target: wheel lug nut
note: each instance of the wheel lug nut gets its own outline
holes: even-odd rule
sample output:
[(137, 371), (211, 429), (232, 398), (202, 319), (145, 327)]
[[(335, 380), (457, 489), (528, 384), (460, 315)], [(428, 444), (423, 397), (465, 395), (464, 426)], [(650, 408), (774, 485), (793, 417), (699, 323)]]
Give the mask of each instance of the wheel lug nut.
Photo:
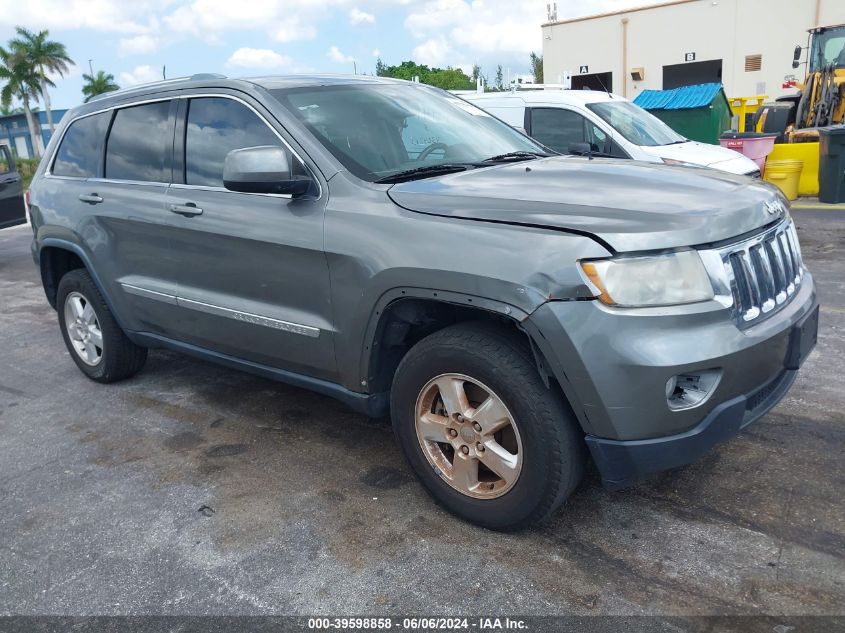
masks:
[(460, 414), (456, 414), (456, 420), (460, 423), (462, 423), (464, 420), (464, 416)]
[(458, 432), (454, 429), (450, 428), (449, 430), (448, 428), (448, 433), (449, 437), (453, 438), (457, 436)]
[(469, 453), (469, 449), (468, 447), (464, 445), (460, 449), (463, 454), (466, 455)]
[(477, 433), (482, 431), (482, 427), (481, 426), (478, 422), (474, 422), (473, 425), (473, 427)]
[(479, 443), (476, 444), (476, 448), (478, 452), (484, 452), (485, 448), (483, 444), (479, 442)]

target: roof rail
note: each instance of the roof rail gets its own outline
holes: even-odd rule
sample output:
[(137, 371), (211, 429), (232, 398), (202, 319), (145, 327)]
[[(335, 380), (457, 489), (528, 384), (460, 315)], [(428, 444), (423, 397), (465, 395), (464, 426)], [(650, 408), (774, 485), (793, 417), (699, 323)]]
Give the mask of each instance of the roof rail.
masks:
[(548, 84), (542, 83), (538, 84), (532, 83), (518, 83), (514, 82), (510, 86), (511, 91), (524, 90), (567, 90), (571, 88), (564, 84)]
[(134, 91), (151, 87), (167, 85), (181, 81), (194, 80), (227, 79), (225, 75), (213, 73), (198, 73), (191, 76), (185, 76), (166, 79), (129, 86), (125, 88), (96, 95), (88, 99), (87, 102), (91, 102), (109, 97), (133, 92)]

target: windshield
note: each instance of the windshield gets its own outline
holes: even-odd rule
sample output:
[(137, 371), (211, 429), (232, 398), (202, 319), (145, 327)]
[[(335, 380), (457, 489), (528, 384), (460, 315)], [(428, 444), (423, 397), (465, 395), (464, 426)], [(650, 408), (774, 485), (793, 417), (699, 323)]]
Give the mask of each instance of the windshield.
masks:
[(608, 123), (626, 139), (635, 145), (652, 147), (679, 143), (687, 140), (672, 129), (658, 118), (636, 105), (628, 101), (615, 100), (613, 101), (587, 104), (588, 108)]
[[(362, 179), (376, 181), (409, 170), (440, 165), (472, 165), (500, 155), (518, 152), (546, 153), (544, 148), (477, 107), (443, 91), (425, 86), (402, 84), (370, 84), (283, 89), (271, 91), (274, 97), (297, 117), (332, 154), (351, 172)], [(420, 176), (436, 174), (437, 169), (423, 170)]]
[(831, 64), (838, 68), (845, 68), (845, 27), (823, 31), (815, 35), (813, 46), (813, 52), (811, 56), (811, 71), (817, 71)]

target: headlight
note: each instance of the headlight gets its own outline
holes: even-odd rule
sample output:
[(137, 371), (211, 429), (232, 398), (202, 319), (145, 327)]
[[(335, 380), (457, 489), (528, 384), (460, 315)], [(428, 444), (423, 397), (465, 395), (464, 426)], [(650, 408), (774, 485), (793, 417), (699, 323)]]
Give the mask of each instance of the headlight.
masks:
[(706, 270), (697, 251), (680, 251), (664, 255), (637, 257), (624, 257), (602, 260), (584, 261), (580, 263), (585, 274), (600, 292), (599, 299), (605, 304), (620, 307), (638, 307), (686, 304), (708, 300), (714, 298), (714, 291)]
[(662, 162), (667, 165), (677, 166), (694, 167), (700, 167), (702, 165), (680, 160), (665, 158), (661, 158)]

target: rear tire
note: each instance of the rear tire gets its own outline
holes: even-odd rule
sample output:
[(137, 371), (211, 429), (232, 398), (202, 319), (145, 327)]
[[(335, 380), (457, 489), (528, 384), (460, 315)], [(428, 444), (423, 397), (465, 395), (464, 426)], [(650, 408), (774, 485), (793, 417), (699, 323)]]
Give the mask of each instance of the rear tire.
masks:
[(556, 510), (577, 486), (583, 476), (586, 454), (583, 434), (567, 403), (557, 390), (545, 387), (528, 348), (518, 336), (493, 324), (479, 322), (454, 325), (434, 333), (416, 344), (404, 357), (395, 374), (391, 395), (391, 411), (395, 435), (414, 473), (437, 502), (461, 518), (493, 530), (512, 531), (539, 522)]
[(57, 295), (57, 306), (61, 332), (71, 357), (82, 372), (92, 380), (103, 383), (110, 383), (131, 377), (143, 368), (147, 355), (147, 349), (131, 342), (117, 323), (97, 287), (85, 269), (75, 269), (64, 275), (59, 283)]

